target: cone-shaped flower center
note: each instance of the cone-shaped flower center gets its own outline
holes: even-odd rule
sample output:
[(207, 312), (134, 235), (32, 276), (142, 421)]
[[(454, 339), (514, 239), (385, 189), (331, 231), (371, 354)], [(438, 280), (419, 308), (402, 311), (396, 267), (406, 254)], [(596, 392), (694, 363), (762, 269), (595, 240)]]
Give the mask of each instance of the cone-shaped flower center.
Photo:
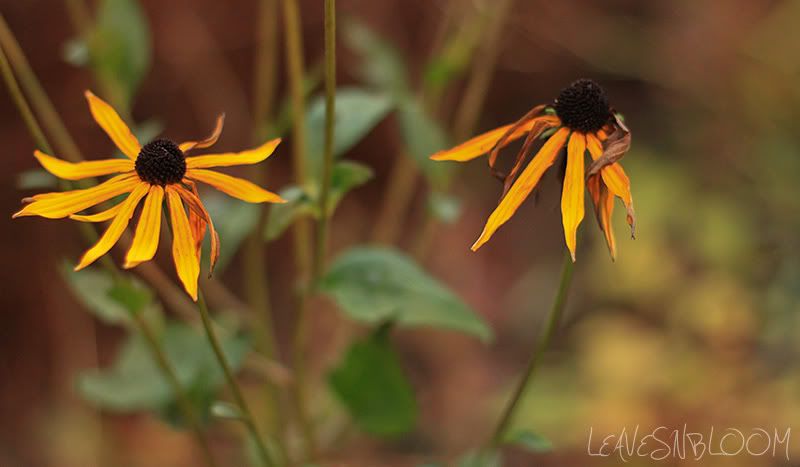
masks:
[(156, 185), (166, 185), (180, 182), (183, 178), (186, 172), (186, 163), (184, 154), (174, 142), (164, 139), (157, 139), (143, 146), (135, 162), (135, 169), (140, 178), (144, 181)]
[(611, 117), (611, 112), (606, 94), (602, 87), (592, 80), (586, 79), (579, 79), (563, 89), (555, 101), (554, 106), (556, 113), (561, 120), (564, 126), (573, 130), (585, 133), (595, 132), (601, 129)]

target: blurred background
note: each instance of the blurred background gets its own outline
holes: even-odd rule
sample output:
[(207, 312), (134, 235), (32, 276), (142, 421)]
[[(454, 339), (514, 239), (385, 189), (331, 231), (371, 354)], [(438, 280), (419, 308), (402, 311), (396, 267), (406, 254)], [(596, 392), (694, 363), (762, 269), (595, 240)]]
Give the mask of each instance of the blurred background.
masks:
[[(492, 342), (431, 328), (401, 330), (392, 335), (420, 411), (411, 433), (383, 440), (350, 428), (330, 395), (311, 395), (315, 413), (334, 420), (323, 433), (329, 445), (323, 466), (415, 466), (429, 460), (451, 460), (485, 440), (526, 363), (554, 294), (563, 249), (557, 176), (547, 175), (535, 203), (530, 199), (478, 254), (468, 251), (502, 190), (481, 159), (459, 167), (425, 162), (426, 155), (478, 133), (516, 120), (537, 104), (551, 102), (562, 87), (583, 76), (600, 82), (634, 134), (632, 148), (622, 161), (631, 179), (638, 220), (637, 240), (629, 240), (621, 208), (617, 210), (618, 258), (612, 263), (589, 207), (579, 237), (578, 260), (565, 321), (515, 422), (553, 444), (545, 453), (508, 448), (507, 466), (622, 465), (620, 457), (588, 457), (587, 441), (626, 429), (683, 428), (794, 429), (790, 457), (704, 457), (700, 462), (670, 458), (657, 465), (800, 465), (800, 196), (797, 180), (800, 170), (800, 2), (787, 0), (669, 1), (339, 0), (338, 85), (373, 98), (339, 105), (340, 119), (354, 113), (368, 115), (367, 131), (342, 154), (372, 169), (375, 176), (344, 198), (333, 220), (331, 257), (358, 243), (396, 244), (479, 313), (495, 332)], [(0, 93), (0, 136), (5, 164), (0, 176), (1, 236), (0, 302), (4, 319), (0, 331), (0, 466), (196, 466), (191, 438), (148, 412), (121, 414), (99, 407), (77, 389), (79, 374), (114, 363), (126, 330), (88, 312), (65, 272), (85, 247), (71, 222), (31, 218), (10, 221), (21, 199), (47, 185), (31, 154), (35, 146), (6, 90)], [(276, 83), (272, 117), (254, 129), (255, 56), (260, 4), (256, 1), (142, 0), (122, 24), (145, 23), (130, 34), (146, 45), (137, 72), (127, 75), (136, 86), (104, 88), (144, 140), (158, 134), (180, 141), (207, 135), (218, 112), (226, 112), (226, 128), (215, 150), (241, 150), (253, 144), (253, 134), (278, 134), (286, 141), (268, 162), (265, 186), (277, 190), (291, 183), (291, 121), (281, 16), (272, 18), (278, 55), (270, 72)], [(90, 67), (69, 0), (1, 1), (0, 10), (81, 151), (89, 158), (107, 158), (113, 148), (92, 120), (81, 93), (103, 85), (103, 71)], [(209, 193), (209, 205), (217, 208), (226, 264), (212, 282), (225, 285), (209, 298), (236, 318), (247, 280), (242, 240), (253, 227), (253, 211), (228, 212), (224, 199)], [(317, 300), (312, 308), (312, 375), (322, 382), (349, 338), (362, 329), (342, 317), (329, 300)], [(277, 232), (266, 253), (278, 339), (285, 348), (293, 321), (291, 235)], [(309, 106), (320, 100), (323, 40), (323, 2), (300, 1)], [(211, 433), (219, 452), (235, 451), (236, 437), (217, 423)], [(163, 247), (156, 260), (174, 282), (168, 251)], [(654, 460), (633, 457), (627, 465), (653, 465)], [(164, 299), (167, 316), (182, 316)]]

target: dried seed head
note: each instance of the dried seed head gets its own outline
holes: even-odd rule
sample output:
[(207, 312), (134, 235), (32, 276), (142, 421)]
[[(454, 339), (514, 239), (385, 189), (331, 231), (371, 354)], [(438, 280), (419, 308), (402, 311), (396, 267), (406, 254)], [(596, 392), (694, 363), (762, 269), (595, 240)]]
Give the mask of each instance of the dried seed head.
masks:
[(592, 80), (586, 79), (579, 79), (562, 90), (554, 104), (555, 111), (564, 126), (573, 130), (585, 133), (597, 132), (611, 119), (611, 112), (606, 94), (602, 87)]
[(163, 186), (169, 184), (177, 183), (181, 181), (186, 172), (186, 163), (184, 154), (174, 142), (164, 139), (157, 139), (143, 146), (135, 163), (135, 169), (137, 173), (142, 180), (151, 184)]

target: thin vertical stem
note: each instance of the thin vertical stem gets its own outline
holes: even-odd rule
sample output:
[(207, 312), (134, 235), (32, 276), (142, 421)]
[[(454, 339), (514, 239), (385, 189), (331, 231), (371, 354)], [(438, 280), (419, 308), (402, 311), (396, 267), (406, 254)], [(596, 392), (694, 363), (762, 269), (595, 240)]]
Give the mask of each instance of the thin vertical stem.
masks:
[(185, 391), (177, 377), (177, 374), (162, 349), (161, 344), (147, 322), (143, 318), (140, 313), (133, 313), (134, 320), (139, 331), (145, 338), (153, 357), (172, 389), (175, 395), (180, 409), (190, 425), (196, 440), (202, 450), (205, 462), (208, 466), (213, 467), (217, 465), (214, 460), (208, 443), (203, 432), (201, 423)]
[[(293, 225), (293, 242), (296, 274), (301, 287), (295, 298), (296, 321), (292, 344), (292, 349), (294, 372), (294, 384), (291, 386), (296, 413), (307, 452), (314, 458), (316, 451), (316, 444), (307, 407), (305, 368), (303, 344), (306, 340), (309, 325), (308, 320), (307, 297), (309, 290), (308, 282), (311, 265), (311, 248), (310, 224), (304, 219), (300, 219)], [(297, 0), (283, 0), (283, 11), (288, 83), (292, 105), (292, 133), (293, 161), (296, 184), (305, 185), (308, 178), (306, 166), (306, 137), (303, 50), (300, 14)]]
[(572, 281), (574, 265), (569, 254), (565, 254), (560, 280), (554, 302), (539, 340), (534, 348), (522, 377), (511, 398), (508, 402), (492, 434), (485, 447), (489, 449), (498, 447), (502, 442), (504, 436), (512, 421), (516, 410), (527, 387), (533, 379), (542, 357), (548, 348), (551, 341), (560, 324), (563, 314), (570, 285)]
[(42, 150), (52, 155), (52, 149), (27, 102), (12, 71), (9, 62), (3, 49), (0, 45), (0, 71), (6, 84), (10, 94), (22, 117), (24, 122), (32, 136), (36, 145)]
[[(253, 127), (252, 136), (253, 144), (259, 144), (267, 135), (268, 122), (272, 118), (277, 84), (275, 71), (277, 62), (278, 42), (278, 0), (259, 0), (258, 10), (253, 99)], [(270, 359), (279, 360), (279, 352), (274, 326), (274, 318), (271, 305), (267, 266), (267, 250), (263, 234), (268, 219), (269, 211), (266, 204), (259, 204), (256, 226), (246, 242), (244, 262), (245, 276), (245, 290), (250, 307), (254, 311), (256, 323), (260, 331), (256, 333), (258, 346)], [(271, 429), (285, 458), (285, 435), (286, 419), (284, 407), (280, 402), (281, 394), (277, 387), (271, 382), (266, 382), (268, 401), (269, 418), (273, 421)], [(267, 173), (264, 164), (257, 164), (251, 167), (252, 180), (259, 184), (266, 185)]]
[(223, 351), (214, 329), (202, 291), (199, 291), (197, 305), (207, 337), (217, 360), (225, 376), (229, 388), (234, 397), (235, 401), (242, 416), (242, 420), (246, 426), (255, 444), (263, 465), (268, 466), (274, 466), (275, 464), (270, 455), (255, 423), (255, 420)]
[(316, 287), (317, 283), (324, 271), (324, 267), (330, 214), (328, 209), (334, 161), (333, 151), (334, 141), (336, 85), (336, 23), (335, 0), (325, 0), (325, 18), (324, 22), (325, 36), (325, 100), (326, 104), (323, 164), (319, 203), (320, 212), (312, 272), (312, 288)]

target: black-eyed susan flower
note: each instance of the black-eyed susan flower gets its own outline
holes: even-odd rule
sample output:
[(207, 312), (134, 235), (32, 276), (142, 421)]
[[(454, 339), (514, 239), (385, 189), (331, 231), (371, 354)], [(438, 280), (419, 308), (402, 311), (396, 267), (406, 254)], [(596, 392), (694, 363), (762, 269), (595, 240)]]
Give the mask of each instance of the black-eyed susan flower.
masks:
[[(12, 217), (39, 216), (53, 219), (66, 217), (83, 222), (111, 222), (96, 244), (84, 253), (75, 270), (83, 269), (109, 251), (122, 235), (139, 204), (143, 204), (131, 245), (125, 257), (124, 268), (130, 268), (152, 259), (156, 252), (161, 230), (162, 205), (166, 199), (173, 239), (172, 252), (178, 277), (189, 295), (196, 301), (201, 247), (207, 229), (211, 234), (211, 270), (219, 254), (219, 239), (210, 217), (198, 195), (195, 182), (204, 182), (229, 195), (250, 203), (284, 202), (279, 196), (248, 181), (208, 169), (261, 162), (272, 154), (281, 140), (276, 138), (254, 149), (236, 153), (224, 153), (185, 157), (189, 151), (211, 147), (216, 142), (221, 132), (224, 119), (221, 115), (212, 134), (205, 139), (177, 144), (167, 139), (157, 139), (142, 146), (112, 107), (87, 90), (85, 94), (94, 119), (126, 157), (71, 163), (37, 151), (33, 155), (47, 171), (64, 180), (79, 180), (91, 177), (114, 175), (109, 180), (87, 189), (40, 194), (24, 200), (27, 204)], [(112, 207), (93, 214), (79, 213), (117, 197), (124, 198)]]
[[(627, 219), (634, 236), (635, 218), (629, 178), (618, 161), (630, 147), (630, 133), (619, 116), (610, 106), (604, 90), (594, 81), (581, 79), (564, 88), (552, 105), (539, 105), (517, 122), (489, 131), (451, 149), (441, 151), (430, 157), (435, 160), (467, 161), (489, 153), (489, 165), (493, 173), (504, 181), (503, 194), (498, 205), (489, 218), (480, 236), (472, 246), (473, 252), (481, 247), (516, 211), (537, 185), (545, 171), (555, 162), (566, 145), (566, 167), (564, 175), (561, 202), (562, 219), (566, 243), (574, 262), (577, 230), (584, 216), (584, 185), (588, 188), (600, 227), (604, 233), (612, 259), (617, 255), (611, 220), (615, 196), (622, 200), (627, 210)], [(509, 175), (498, 173), (495, 166), (500, 149), (523, 136), (527, 136)], [(544, 135), (548, 135), (536, 154), (520, 173), (524, 162), (534, 145)], [(585, 155), (587, 150), (593, 162), (585, 169)]]

